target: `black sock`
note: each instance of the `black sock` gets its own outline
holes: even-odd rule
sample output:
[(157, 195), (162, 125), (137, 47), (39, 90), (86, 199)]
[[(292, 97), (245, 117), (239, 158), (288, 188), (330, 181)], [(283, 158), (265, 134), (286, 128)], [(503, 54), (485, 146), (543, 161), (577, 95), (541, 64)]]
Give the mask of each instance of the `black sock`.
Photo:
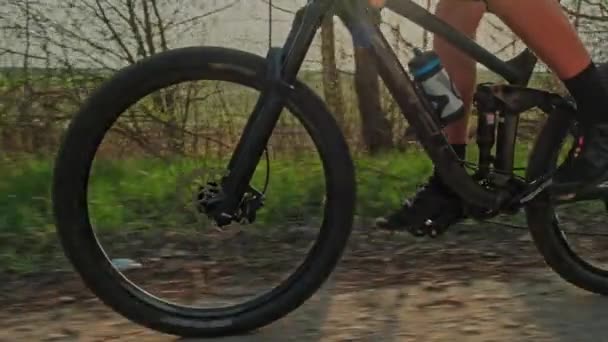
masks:
[(585, 125), (592, 125), (596, 123), (608, 123), (608, 92), (603, 84), (599, 72), (594, 63), (592, 63), (580, 73), (572, 78), (563, 81), (565, 85), (576, 102), (578, 107), (578, 121)]

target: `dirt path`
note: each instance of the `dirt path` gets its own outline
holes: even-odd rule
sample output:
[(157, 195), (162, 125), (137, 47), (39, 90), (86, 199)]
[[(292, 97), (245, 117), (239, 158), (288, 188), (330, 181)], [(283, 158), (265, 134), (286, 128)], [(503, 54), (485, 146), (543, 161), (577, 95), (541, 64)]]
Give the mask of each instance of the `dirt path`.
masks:
[[(438, 246), (443, 246), (442, 252), (447, 252), (450, 245), (459, 243), (458, 236), (449, 240), (427, 243), (413, 249), (407, 245), (387, 251), (378, 251), (373, 259), (355, 240), (344, 261), (324, 288), (302, 307), (281, 321), (249, 335), (227, 338), (222, 341), (409, 341), (608, 341), (608, 299), (586, 293), (567, 284), (542, 265), (530, 242), (519, 232), (507, 240), (500, 236), (477, 246), (476, 253), (468, 253), (478, 240), (470, 237), (446, 258), (437, 253)], [(158, 334), (135, 325), (108, 310), (82, 288), (76, 279), (72, 279), (69, 286), (52, 283), (30, 288), (30, 293), (21, 285), (24, 298), (12, 297), (0, 312), (0, 341), (180, 341), (174, 337)], [(510, 248), (499, 248), (499, 241), (509, 241)]]
[[(605, 321), (608, 316), (608, 301), (573, 288), (551, 274), (541, 270), (540, 274), (530, 274), (526, 279), (507, 282), (488, 279), (478, 279), (467, 284), (460, 282), (438, 282), (406, 287), (384, 287), (359, 291), (344, 292), (333, 288), (335, 283), (331, 282), (316, 296), (301, 308), (286, 318), (251, 335), (220, 339), (224, 341), (413, 341), (608, 341), (608, 326)], [(176, 341), (174, 337), (157, 334), (132, 324), (106, 309), (94, 300), (85, 305), (72, 303), (37, 313), (4, 318), (0, 323), (0, 341)]]

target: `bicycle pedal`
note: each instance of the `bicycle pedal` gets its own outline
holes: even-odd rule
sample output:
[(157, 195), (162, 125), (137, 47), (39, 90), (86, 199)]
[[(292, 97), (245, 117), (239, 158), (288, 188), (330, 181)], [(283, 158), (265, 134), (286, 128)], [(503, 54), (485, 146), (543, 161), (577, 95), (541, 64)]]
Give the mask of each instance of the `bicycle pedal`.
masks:
[(433, 224), (431, 224), (426, 227), (426, 231), (425, 235), (429, 237), (434, 239), (439, 237), (444, 234), (447, 230), (448, 227), (439, 227)]
[(434, 225), (434, 221), (429, 219), (427, 219), (424, 224), (424, 228), (427, 236), (432, 238), (436, 238), (439, 234), (439, 232)]
[(435, 220), (428, 219), (425, 223), (424, 227), (426, 232), (426, 235), (431, 238), (437, 238), (445, 234), (451, 226), (459, 222), (462, 217), (461, 215), (454, 214), (452, 215), (447, 215), (440, 217)]

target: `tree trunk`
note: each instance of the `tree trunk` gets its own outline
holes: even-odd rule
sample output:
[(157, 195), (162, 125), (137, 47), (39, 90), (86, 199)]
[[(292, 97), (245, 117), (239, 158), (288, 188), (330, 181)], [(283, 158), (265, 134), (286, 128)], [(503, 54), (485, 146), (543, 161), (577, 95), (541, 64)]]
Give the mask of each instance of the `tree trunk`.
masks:
[(380, 88), (378, 73), (375, 62), (370, 50), (365, 48), (355, 48), (355, 61), (356, 65), (355, 84), (362, 124), (362, 132), (364, 143), (371, 154), (376, 154), (393, 148), (393, 136), (390, 123), (387, 119), (381, 105)]
[(580, 28), (581, 11), (583, 3), (583, 1), (582, 0), (578, 0), (576, 11), (574, 26), (575, 26), (577, 32), (579, 32)]
[[(379, 77), (374, 57), (370, 49), (361, 47), (355, 46), (355, 62), (356, 66), (355, 75), (355, 85), (362, 125), (362, 133), (364, 142), (368, 150), (372, 154), (376, 154), (393, 148), (393, 135), (391, 125), (387, 118), (382, 108), (380, 90)], [(378, 26), (380, 22), (380, 16), (377, 12), (374, 19)]]
[(323, 21), (321, 34), (322, 42), (321, 52), (322, 54), (322, 69), (324, 93), (325, 99), (330, 109), (335, 116), (341, 127), (344, 127), (345, 121), (345, 113), (344, 102), (339, 74), (336, 63), (335, 43), (334, 22), (332, 16), (329, 16)]

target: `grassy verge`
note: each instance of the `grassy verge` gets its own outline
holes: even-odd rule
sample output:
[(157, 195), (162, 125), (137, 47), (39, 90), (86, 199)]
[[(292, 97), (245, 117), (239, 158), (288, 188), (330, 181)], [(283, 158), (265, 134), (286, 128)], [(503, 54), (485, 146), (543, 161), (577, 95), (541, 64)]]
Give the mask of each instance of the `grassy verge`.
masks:
[[(91, 215), (98, 229), (106, 231), (126, 231), (148, 227), (188, 226), (196, 222), (196, 216), (180, 207), (176, 187), (183, 175), (195, 170), (201, 163), (191, 160), (183, 160), (170, 163), (154, 160), (134, 159), (125, 161), (100, 161), (94, 168), (89, 196)], [(60, 248), (55, 235), (50, 198), (50, 183), (52, 176), (52, 160), (23, 159), (19, 161), (5, 162), (0, 172), (0, 269), (20, 272), (31, 271), (55, 262), (60, 257)], [(356, 158), (358, 190), (358, 216), (375, 216), (399, 206), (406, 194), (414, 191), (417, 185), (429, 175), (432, 169), (431, 163), (421, 151), (414, 150), (404, 153), (394, 153), (376, 157), (360, 157)], [(302, 215), (302, 209), (322, 197), (324, 184), (320, 165), (310, 163), (305, 160), (274, 160), (271, 164), (271, 177), (265, 207), (259, 212), (258, 226), (271, 226), (283, 224), (295, 215)], [(525, 165), (527, 146), (521, 145), (518, 151), (518, 165)], [(254, 184), (263, 184), (265, 172), (258, 172)], [(476, 156), (473, 151), (469, 159), (474, 161)]]

